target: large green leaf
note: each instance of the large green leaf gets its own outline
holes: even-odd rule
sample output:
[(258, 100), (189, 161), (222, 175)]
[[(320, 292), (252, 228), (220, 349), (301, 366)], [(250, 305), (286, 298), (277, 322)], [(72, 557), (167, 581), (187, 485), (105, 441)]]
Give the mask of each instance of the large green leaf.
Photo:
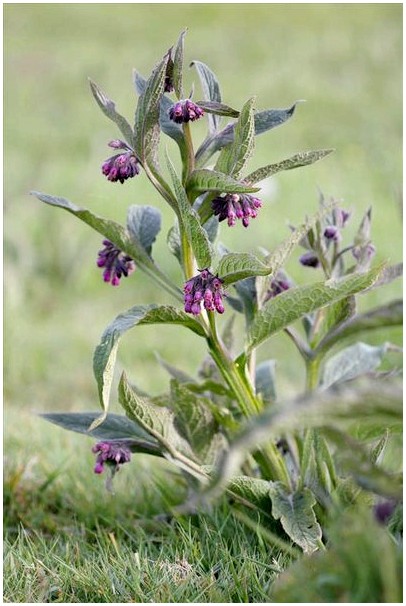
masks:
[(127, 217), (127, 227), (128, 231), (135, 241), (140, 243), (143, 248), (150, 254), (151, 253), (152, 245), (155, 241), (156, 237), (160, 230), (161, 226), (161, 214), (159, 210), (154, 207), (146, 206), (133, 205), (128, 208)]
[(353, 379), (363, 374), (374, 371), (380, 365), (388, 347), (387, 343), (381, 346), (374, 346), (359, 342), (341, 350), (336, 354), (328, 359), (325, 363), (322, 375), (321, 386), (327, 388), (336, 383)]
[(221, 258), (217, 268), (216, 272), (223, 281), (225, 286), (252, 276), (262, 276), (269, 275), (271, 271), (267, 266), (254, 255), (251, 253), (228, 253)]
[(317, 550), (320, 546), (322, 535), (322, 531), (320, 526), (317, 521), (313, 507), (317, 503), (313, 494), (307, 487), (294, 492), (289, 492), (283, 484), (279, 482), (270, 482), (270, 486), (269, 491), (272, 503), (272, 513), (275, 519), (280, 519), (283, 527), (289, 537), (302, 548), (305, 553), (309, 554)]
[(195, 103), (208, 114), (211, 114), (221, 116), (231, 117), (235, 118), (239, 116), (240, 112), (229, 106), (225, 104), (217, 102), (211, 101), (202, 101), (200, 100)]
[[(190, 63), (190, 67), (195, 67), (199, 76), (203, 92), (204, 98), (210, 102), (221, 103), (221, 95), (219, 83), (215, 75), (207, 65), (200, 61), (195, 60)], [(219, 118), (215, 115), (208, 115), (209, 131), (212, 133), (216, 132), (219, 124)]]
[(248, 183), (256, 183), (273, 175), (279, 172), (310, 165), (322, 159), (334, 151), (333, 149), (327, 149), (323, 150), (318, 150), (302, 152), (280, 162), (268, 165), (260, 168), (249, 174), (244, 180)]
[(317, 283), (303, 287), (293, 288), (268, 301), (258, 313), (250, 328), (247, 340), (247, 350), (251, 351), (265, 340), (294, 321), (309, 313), (341, 299), (357, 293), (371, 286), (380, 274), (381, 268), (377, 267), (364, 274), (353, 274), (337, 280)]
[(65, 429), (86, 435), (92, 438), (100, 440), (116, 440), (125, 441), (132, 452), (139, 452), (161, 456), (161, 451), (156, 440), (153, 438), (137, 424), (124, 416), (115, 414), (107, 414), (103, 422), (93, 429), (89, 431), (89, 427), (93, 425), (99, 419), (99, 414), (91, 412), (85, 413), (46, 413), (40, 415), (46, 420)]
[(173, 66), (173, 81), (174, 89), (178, 99), (183, 98), (183, 67), (184, 45), (184, 40), (186, 33), (185, 29), (180, 35), (178, 41), (174, 46), (172, 50)]
[(119, 341), (122, 335), (127, 331), (135, 326), (150, 324), (176, 324), (188, 328), (200, 336), (205, 336), (205, 332), (201, 324), (191, 316), (173, 307), (167, 306), (147, 305), (149, 306), (136, 306), (116, 317), (114, 321), (106, 328), (94, 353), (93, 365), (94, 373), (97, 382), (100, 400), (102, 406), (106, 411), (108, 407), (110, 393)]
[(179, 218), (195, 256), (199, 267), (202, 269), (211, 266), (212, 250), (210, 242), (207, 233), (202, 226), (196, 212), (191, 206), (185, 190), (182, 185), (168, 156), (167, 163), (174, 187), (177, 203)]
[(233, 141), (222, 149), (216, 163), (215, 170), (232, 176), (237, 179), (240, 178), (242, 172), (253, 153), (255, 140), (254, 114), (253, 109), (255, 98), (251, 98), (246, 102), (241, 111), (234, 128), (234, 136)]
[(125, 118), (116, 111), (114, 102), (110, 99), (107, 96), (96, 83), (89, 79), (91, 91), (97, 103), (105, 115), (117, 125), (128, 144), (133, 148), (134, 142), (134, 134), (132, 128)]
[[(222, 131), (210, 134), (200, 146), (196, 153), (196, 161), (197, 167), (203, 167), (213, 154), (234, 140), (234, 135), (235, 123), (227, 125)], [(261, 134), (269, 130), (281, 125), (293, 116), (297, 103), (291, 107), (286, 109), (271, 109), (257, 112), (254, 117), (255, 135)]]

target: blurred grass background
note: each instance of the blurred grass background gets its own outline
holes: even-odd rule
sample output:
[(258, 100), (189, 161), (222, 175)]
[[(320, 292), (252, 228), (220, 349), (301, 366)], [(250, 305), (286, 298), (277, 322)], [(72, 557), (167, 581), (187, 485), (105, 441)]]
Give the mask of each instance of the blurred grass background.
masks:
[[(222, 242), (238, 251), (262, 246), (271, 249), (289, 234), (287, 223), (297, 224), (318, 209), (318, 189), (343, 201), (343, 207), (352, 211), (354, 219), (347, 231), (350, 239), (367, 207), (373, 205), (373, 239), (378, 249), (376, 260), (400, 261), (401, 253), (402, 4), (9, 4), (4, 6), (5, 56), (4, 84), (5, 136), (5, 349), (6, 445), (11, 458), (22, 460), (46, 448), (52, 468), (63, 430), (48, 427), (32, 413), (53, 410), (98, 410), (97, 393), (92, 373), (92, 355), (103, 329), (117, 314), (136, 304), (167, 301), (165, 296), (139, 272), (115, 289), (103, 283), (95, 261), (102, 239), (70, 215), (45, 206), (27, 194), (31, 189), (62, 196), (97, 213), (124, 223), (128, 204), (154, 204), (163, 211), (163, 230), (155, 247), (155, 258), (179, 285), (182, 278), (174, 258), (167, 254), (165, 239), (173, 218), (143, 175), (122, 185), (109, 183), (100, 173), (101, 162), (112, 153), (105, 144), (119, 134), (98, 109), (89, 92), (87, 76), (97, 82), (131, 123), (136, 100), (132, 85), (132, 68), (146, 76), (187, 26), (185, 62), (199, 59), (211, 67), (220, 81), (224, 102), (238, 108), (254, 94), (258, 109), (288, 107), (297, 99), (303, 99), (291, 121), (257, 139), (257, 149), (248, 171), (307, 149), (336, 148), (336, 153), (314, 166), (281, 174), (266, 183), (262, 194), (264, 209), (249, 229), (222, 230)], [(204, 353), (203, 342), (185, 331), (160, 326), (139, 328), (123, 340), (118, 359), (135, 383), (154, 394), (164, 391), (169, 379), (156, 363), (155, 352), (193, 374)], [(277, 357), (280, 393), (296, 392), (303, 377), (301, 363), (283, 334), (260, 349), (259, 358)], [(64, 435), (65, 453), (56, 455), (59, 462), (85, 456), (82, 437)], [(361, 305), (379, 304), (401, 294), (398, 281), (361, 299)], [(298, 250), (286, 268), (300, 284), (316, 276), (298, 266)], [(396, 330), (369, 337), (369, 341), (400, 340)], [(185, 89), (196, 83), (195, 100), (200, 96), (197, 75), (188, 69)], [(197, 144), (204, 136), (203, 120), (193, 127)], [(168, 146), (175, 160), (176, 151), (170, 141)], [(113, 396), (112, 410), (118, 410)]]

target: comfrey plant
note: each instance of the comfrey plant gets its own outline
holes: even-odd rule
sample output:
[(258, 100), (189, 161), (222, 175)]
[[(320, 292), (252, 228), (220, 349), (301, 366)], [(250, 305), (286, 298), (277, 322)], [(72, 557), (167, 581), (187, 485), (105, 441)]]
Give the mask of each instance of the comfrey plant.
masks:
[[(320, 213), (292, 230), (274, 251), (232, 252), (217, 242), (219, 223), (232, 230), (255, 229), (255, 217), (268, 212), (258, 184), (275, 173), (311, 164), (327, 156), (332, 150), (307, 151), (247, 174), (246, 166), (254, 151), (255, 137), (289, 121), (297, 107), (256, 111), (252, 97), (238, 111), (223, 102), (217, 77), (203, 62), (193, 61), (204, 94), (201, 101), (185, 97), (182, 78), (185, 32), (176, 43), (164, 56), (147, 80), (135, 71), (134, 83), (138, 98), (133, 126), (117, 111), (114, 102), (91, 80), (90, 87), (98, 106), (122, 134), (107, 144), (118, 153), (103, 161), (101, 172), (115, 188), (134, 186), (144, 174), (174, 212), (174, 222), (167, 235), (167, 245), (180, 264), (179, 278), (174, 283), (152, 258), (152, 246), (162, 226), (158, 209), (144, 205), (129, 206), (126, 227), (101, 217), (62, 198), (34, 192), (45, 203), (67, 210), (101, 234), (104, 242), (96, 258), (104, 281), (116, 287), (127, 276), (136, 282), (143, 271), (167, 293), (168, 304), (137, 305), (116, 317), (104, 332), (94, 354), (94, 371), (103, 413), (45, 414), (49, 421), (97, 439), (95, 472), (113, 475), (138, 452), (166, 458), (181, 469), (190, 484), (189, 498), (177, 507), (180, 512), (194, 512), (225, 491), (231, 506), (252, 523), (247, 511), (255, 509), (276, 541), (292, 552), (288, 539), (309, 553), (323, 547), (323, 525), (330, 511), (363, 498), (371, 505), (385, 499), (396, 503), (400, 495), (399, 479), (378, 464), (391, 434), (400, 427), (400, 390), (394, 378), (383, 380), (377, 369), (390, 345), (374, 346), (356, 341), (340, 349), (341, 343), (366, 331), (401, 323), (400, 301), (357, 314), (355, 296), (399, 276), (399, 266), (370, 267), (375, 250), (371, 237), (371, 210), (367, 211), (354, 237), (350, 237), (350, 213), (337, 202), (320, 197)], [(117, 396), (126, 416), (107, 413), (119, 340), (129, 329), (146, 324), (175, 324), (189, 330), (191, 339), (205, 339), (209, 356), (202, 364), (197, 380), (165, 363), (171, 377), (169, 393), (154, 398), (138, 391), (122, 373)], [(282, 330), (293, 342), (306, 367), (307, 383), (290, 402), (279, 401), (275, 390), (274, 359), (256, 364), (256, 348)], [(299, 263), (320, 275), (311, 285), (295, 285), (282, 268), (296, 245), (304, 249)], [(164, 134), (175, 141), (180, 151), (181, 172), (166, 152), (166, 171), (161, 170), (159, 151)], [(244, 314), (246, 327), (244, 351), (233, 352), (233, 313)], [(196, 121), (205, 121), (208, 133), (197, 148), (192, 133)], [(359, 382), (360, 375), (368, 375), (368, 382)], [(219, 316), (226, 318), (220, 331)]]

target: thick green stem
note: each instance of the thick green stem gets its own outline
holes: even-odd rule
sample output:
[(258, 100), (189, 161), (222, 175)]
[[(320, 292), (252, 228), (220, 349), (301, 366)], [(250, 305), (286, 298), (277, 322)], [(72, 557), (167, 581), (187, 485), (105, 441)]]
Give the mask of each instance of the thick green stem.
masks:
[(185, 184), (188, 178), (193, 171), (195, 167), (195, 156), (193, 147), (193, 143), (191, 135), (190, 124), (188, 123), (183, 123), (183, 131), (185, 139), (187, 154), (185, 160), (183, 171), (183, 184)]
[(309, 392), (313, 391), (317, 388), (319, 380), (319, 370), (321, 361), (319, 357), (315, 357), (315, 358), (307, 360), (306, 367), (306, 390)]

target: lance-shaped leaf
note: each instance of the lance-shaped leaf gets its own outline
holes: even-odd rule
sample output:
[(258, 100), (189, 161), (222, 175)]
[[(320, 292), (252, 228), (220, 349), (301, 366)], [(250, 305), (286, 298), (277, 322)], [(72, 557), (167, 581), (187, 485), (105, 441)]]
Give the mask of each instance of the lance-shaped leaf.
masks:
[(388, 343), (381, 346), (374, 346), (359, 342), (343, 349), (326, 361), (323, 371), (321, 385), (325, 389), (336, 383), (351, 380), (363, 374), (374, 371), (381, 363), (388, 348)]
[(159, 210), (154, 207), (146, 206), (133, 205), (128, 208), (127, 217), (127, 227), (128, 231), (135, 241), (140, 243), (143, 248), (150, 254), (152, 249), (152, 245), (155, 241), (157, 235), (161, 228), (161, 214)]
[(310, 165), (322, 159), (334, 151), (333, 149), (327, 149), (323, 150), (319, 150), (302, 152), (280, 162), (268, 165), (260, 168), (249, 174), (244, 180), (249, 183), (256, 183), (273, 175), (279, 172)]
[(110, 99), (107, 96), (96, 83), (89, 79), (91, 91), (97, 103), (105, 115), (114, 122), (118, 127), (128, 144), (133, 148), (134, 142), (134, 134), (132, 128), (125, 118), (116, 111), (114, 102)]
[(158, 173), (158, 149), (160, 133), (159, 119), (160, 113), (160, 103), (164, 88), (165, 74), (168, 57), (165, 57), (155, 68), (146, 83), (144, 91), (139, 98), (135, 114), (134, 137), (134, 150), (144, 167), (148, 167)]
[[(196, 153), (196, 163), (197, 167), (201, 167), (209, 160), (212, 155), (226, 145), (230, 143), (234, 140), (234, 135), (235, 123), (231, 123), (218, 133), (211, 133), (200, 146)], [(255, 136), (261, 134), (276, 127), (281, 125), (293, 116), (297, 103), (291, 107), (286, 109), (271, 109), (258, 112), (254, 115)]]
[(231, 284), (249, 277), (261, 275), (262, 276), (269, 275), (271, 270), (261, 261), (257, 257), (251, 253), (228, 253), (222, 257), (218, 265), (216, 272), (223, 281), (225, 286)]
[(178, 99), (181, 99), (183, 96), (183, 67), (184, 45), (184, 38), (186, 34), (186, 30), (181, 33), (177, 42), (172, 49), (173, 69), (172, 77), (174, 89)]
[(94, 353), (93, 364), (94, 374), (97, 382), (100, 400), (102, 407), (107, 411), (109, 399), (119, 341), (122, 335), (133, 327), (148, 324), (176, 324), (188, 328), (200, 336), (205, 336), (205, 332), (201, 324), (191, 316), (173, 307), (167, 306), (147, 305), (149, 306), (136, 306), (124, 313), (118, 315), (112, 323), (106, 328)]
[(192, 172), (189, 177), (186, 184), (186, 190), (194, 197), (199, 192), (215, 192), (238, 193), (251, 193), (259, 191), (260, 188), (239, 181), (231, 176), (219, 171), (207, 169), (199, 169)]
[(99, 414), (92, 412), (87, 412), (83, 413), (47, 413), (39, 415), (46, 420), (67, 430), (83, 434), (95, 439), (102, 440), (119, 440), (126, 443), (132, 452), (138, 452), (162, 456), (159, 446), (157, 441), (153, 438), (137, 424), (126, 417), (122, 415), (112, 414), (107, 414), (103, 422), (93, 429), (89, 431), (89, 427), (99, 418)]
[(191, 206), (185, 190), (182, 185), (168, 156), (167, 157), (167, 163), (172, 180), (177, 201), (179, 217), (182, 224), (183, 229), (187, 235), (188, 240), (192, 248), (198, 264), (199, 268), (203, 269), (211, 266), (212, 251), (210, 242), (207, 233), (202, 226), (196, 212)]
[(313, 508), (316, 503), (316, 500), (313, 494), (307, 487), (292, 493), (288, 491), (281, 482), (270, 482), (270, 487), (269, 491), (272, 503), (272, 513), (275, 519), (280, 519), (282, 525), (285, 531), (290, 538), (303, 549), (304, 553), (310, 554), (319, 548), (322, 536), (322, 531), (317, 519)]
[[(199, 76), (205, 100), (210, 102), (221, 103), (221, 94), (219, 84), (217, 78), (210, 68), (202, 62), (194, 60), (190, 63), (190, 67), (195, 67)], [(209, 132), (216, 132), (219, 124), (219, 120), (216, 115), (208, 115), (209, 127)]]
[(212, 101), (199, 101), (195, 102), (199, 107), (203, 109), (206, 113), (220, 116), (224, 116), (228, 117), (239, 118), (240, 112), (225, 104)]
[(253, 109), (255, 98), (251, 98), (246, 102), (234, 127), (234, 137), (232, 143), (223, 148), (216, 163), (215, 169), (238, 179), (252, 154), (254, 149), (255, 136), (254, 117)]
[(274, 402), (276, 398), (275, 377), (275, 367), (276, 363), (275, 360), (266, 360), (259, 364), (256, 369), (255, 378), (255, 383), (256, 393), (261, 395), (264, 403), (268, 405)]
[(135, 237), (130, 235), (128, 231), (121, 225), (111, 220), (105, 219), (94, 214), (90, 211), (84, 208), (78, 207), (67, 199), (53, 196), (34, 191), (30, 193), (46, 203), (64, 209), (80, 219), (109, 240), (122, 251), (128, 255), (134, 260), (136, 264), (157, 281), (169, 292), (177, 298), (180, 296), (180, 292), (154, 263), (147, 251)]
[(286, 327), (294, 321), (309, 313), (341, 299), (357, 293), (371, 286), (380, 274), (381, 267), (377, 267), (364, 274), (352, 274), (343, 278), (321, 282), (306, 286), (290, 289), (268, 301), (257, 314), (250, 328), (247, 341), (247, 350), (251, 351), (272, 335)]
[(396, 300), (390, 303), (380, 306), (368, 312), (353, 316), (343, 323), (331, 329), (320, 342), (316, 350), (318, 355), (325, 352), (335, 344), (341, 340), (372, 330), (380, 329), (393, 326), (401, 326), (403, 322), (403, 300)]

